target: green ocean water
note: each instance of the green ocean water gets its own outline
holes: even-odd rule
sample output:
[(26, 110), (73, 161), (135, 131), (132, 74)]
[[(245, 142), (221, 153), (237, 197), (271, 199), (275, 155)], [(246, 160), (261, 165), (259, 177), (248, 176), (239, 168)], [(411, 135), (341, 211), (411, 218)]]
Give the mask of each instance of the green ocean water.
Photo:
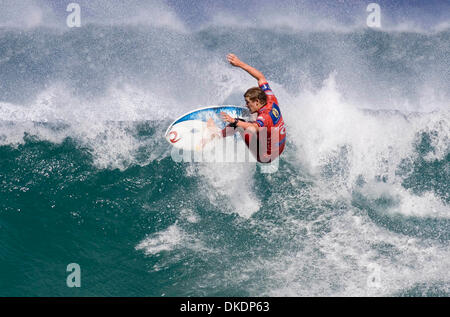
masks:
[[(217, 290), (214, 284), (196, 289), (192, 285), (199, 286), (204, 283), (205, 273), (219, 284), (229, 266), (243, 257), (254, 255), (273, 257), (280, 241), (264, 238), (264, 226), (244, 222), (236, 215), (222, 213), (206, 199), (200, 200), (194, 195), (199, 182), (185, 175), (183, 163), (176, 164), (169, 158), (143, 166), (134, 166), (122, 171), (116, 170), (99, 170), (92, 167), (92, 158), (69, 139), (58, 145), (30, 139), (16, 149), (2, 147), (2, 178), (10, 180), (2, 183), (2, 255), (6, 261), (2, 263), (2, 272), (8, 273), (2, 280), (2, 296), (160, 296), (164, 294), (174, 296), (215, 296), (235, 294), (241, 296), (247, 296), (251, 294), (243, 285), (229, 285), (222, 289)], [(158, 254), (153, 259), (143, 256), (142, 252), (135, 250), (135, 246), (143, 237), (170, 227), (175, 223), (191, 234), (209, 237), (206, 247), (217, 251), (187, 250), (180, 249), (168, 254)], [(65, 266), (75, 260), (82, 267), (83, 287), (74, 290), (67, 287)], [(180, 215), (180, 211), (194, 208), (201, 221), (191, 223)], [(274, 211), (262, 216), (262, 220), (277, 222)], [(158, 266), (166, 261), (170, 264), (152, 272)], [(10, 235), (12, 228), (18, 228), (19, 232)], [(263, 185), (266, 180), (260, 178), (257, 182)], [(278, 179), (273, 185), (281, 184), (282, 180)]]
[[(77, 31), (56, 32), (44, 28), (23, 32), (3, 29), (0, 33), (0, 224), (0, 296), (449, 296), (450, 233), (449, 184), (450, 175), (448, 90), (448, 31), (432, 34), (375, 32), (370, 29), (338, 34), (329, 32), (303, 33), (249, 29), (238, 33), (232, 28), (210, 28), (186, 34), (167, 29), (132, 27), (106, 27), (89, 25)], [(259, 165), (248, 163), (201, 163), (175, 162), (163, 134), (173, 119), (201, 104), (242, 104), (242, 92), (252, 83), (219, 60), (232, 48), (245, 59), (262, 68), (279, 100), (289, 137), (276, 173), (264, 173)], [(67, 287), (67, 266), (71, 263), (79, 263), (81, 287)], [(248, 40), (257, 37), (273, 42), (265, 54), (249, 46)]]

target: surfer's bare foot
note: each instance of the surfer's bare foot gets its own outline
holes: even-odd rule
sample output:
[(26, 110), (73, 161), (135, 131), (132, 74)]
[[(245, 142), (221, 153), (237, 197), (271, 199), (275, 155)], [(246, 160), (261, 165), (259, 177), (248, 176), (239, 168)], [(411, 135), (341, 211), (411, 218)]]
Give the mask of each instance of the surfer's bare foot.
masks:
[(209, 118), (207, 122), (207, 128), (211, 129), (212, 130), (218, 129), (217, 128), (215, 124), (213, 119), (211, 118)]
[(214, 139), (219, 136), (219, 130), (217, 126), (215, 124), (213, 119), (211, 118), (210, 117), (207, 121), (207, 127), (209, 131), (209, 136), (201, 140), (200, 145), (202, 149), (210, 142)]

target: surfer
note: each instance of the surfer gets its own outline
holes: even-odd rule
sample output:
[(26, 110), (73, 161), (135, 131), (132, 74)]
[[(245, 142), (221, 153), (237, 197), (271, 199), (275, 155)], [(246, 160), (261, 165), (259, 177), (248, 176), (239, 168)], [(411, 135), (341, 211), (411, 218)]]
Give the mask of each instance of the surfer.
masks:
[(253, 87), (247, 90), (244, 95), (247, 108), (253, 113), (257, 113), (256, 121), (246, 121), (242, 119), (234, 118), (224, 112), (221, 112), (222, 119), (229, 124), (222, 130), (222, 136), (225, 137), (232, 135), (238, 130), (241, 134), (248, 148), (257, 159), (258, 162), (265, 163), (269, 163), (281, 154), (285, 148), (286, 135), (284, 123), (278, 103), (277, 99), (271, 89), (264, 75), (258, 70), (243, 62), (235, 54), (228, 54), (227, 59), (230, 64), (246, 71), (258, 81), (258, 87)]

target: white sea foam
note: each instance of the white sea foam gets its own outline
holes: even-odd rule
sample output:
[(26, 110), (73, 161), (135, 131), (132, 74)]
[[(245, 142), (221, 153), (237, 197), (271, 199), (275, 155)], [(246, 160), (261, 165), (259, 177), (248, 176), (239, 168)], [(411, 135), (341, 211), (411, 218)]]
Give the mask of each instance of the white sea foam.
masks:
[(184, 233), (180, 230), (178, 226), (172, 225), (165, 230), (157, 233), (151, 237), (145, 239), (139, 243), (136, 247), (137, 250), (143, 250), (147, 254), (156, 254), (163, 251), (170, 251), (179, 246), (185, 238)]
[[(445, 111), (407, 115), (395, 112), (367, 112), (349, 103), (339, 94), (332, 76), (319, 91), (306, 91), (296, 96), (290, 95), (274, 82), (271, 87), (276, 91), (287, 126), (288, 135), (297, 149), (295, 155), (284, 155), (284, 159), (301, 169), (307, 167), (313, 184), (307, 195), (294, 194), (294, 198), (286, 195), (279, 216), (283, 218), (283, 226), (270, 226), (265, 238), (284, 241), (289, 237), (289, 246), (298, 244), (298, 250), (284, 245), (284, 255), (271, 258), (252, 258), (233, 264), (229, 274), (223, 274), (231, 279), (229, 283), (245, 283), (250, 293), (255, 295), (282, 296), (384, 296), (395, 295), (423, 283), (430, 285), (434, 283), (448, 285), (450, 278), (448, 272), (450, 251), (447, 245), (433, 239), (412, 237), (389, 230), (372, 221), (367, 214), (351, 207), (352, 191), (357, 190), (368, 200), (387, 198), (393, 201), (379, 212), (392, 216), (415, 217), (425, 221), (429, 218), (445, 221), (450, 215), (448, 205), (431, 190), (418, 194), (401, 186), (405, 176), (397, 173), (399, 165), (405, 160), (410, 161), (419, 158), (416, 146), (422, 132), (430, 134), (432, 150), (425, 158), (430, 161), (434, 159), (443, 160), (448, 153), (448, 123), (444, 119), (449, 115)], [(285, 215), (286, 210), (298, 207), (295, 200), (312, 200), (318, 204), (322, 203), (331, 204), (341, 201), (347, 206), (345, 210), (325, 210), (323, 215), (312, 221), (298, 220), (294, 217)], [(202, 172), (220, 192), (225, 192), (213, 169)], [(290, 173), (286, 179), (293, 180), (304, 177)], [(366, 182), (362, 187), (354, 186), (362, 178)], [(286, 239), (280, 238), (280, 232), (286, 233)], [(307, 232), (306, 239), (301, 233)], [(298, 242), (294, 237), (299, 233)], [(257, 278), (259, 282), (252, 283)]]
[(153, 255), (158, 254), (164, 251), (171, 251), (179, 249), (185, 249), (185, 248), (200, 252), (206, 250), (202, 242), (198, 239), (194, 237), (187, 233), (175, 223), (166, 229), (153, 234), (143, 240), (136, 246), (136, 250), (143, 250), (145, 254), (149, 255)]
[[(449, 113), (443, 110), (426, 114), (403, 115), (396, 112), (365, 111), (345, 101), (338, 90), (332, 75), (324, 84), (323, 88), (317, 91), (305, 91), (296, 96), (289, 95), (279, 86), (273, 85), (279, 92), (279, 98), (289, 137), (296, 146), (296, 157), (302, 167), (307, 167), (321, 184), (319, 188), (325, 192), (338, 193), (349, 198), (356, 183), (361, 179), (370, 182), (382, 179), (394, 191), (401, 185), (405, 176), (398, 174), (399, 166), (404, 162), (414, 161), (419, 156), (416, 147), (423, 132), (430, 137), (432, 150), (424, 157), (429, 161), (436, 159), (442, 160), (449, 152), (448, 142), (450, 131), (447, 120)], [(412, 194), (402, 191), (403, 201), (409, 200)], [(409, 211), (418, 214), (424, 211)], [(440, 216), (446, 212), (437, 212)]]
[(255, 196), (252, 174), (256, 171), (256, 163), (205, 163), (197, 166), (190, 165), (188, 168), (193, 173), (192, 169), (195, 169), (194, 173), (198, 173), (205, 181), (201, 189), (202, 194), (206, 196), (212, 204), (223, 210), (230, 212), (234, 212), (245, 218), (251, 217), (254, 213), (258, 211), (260, 207), (260, 203)]
[[(13, 104), (4, 102), (0, 103), (0, 118), (4, 121), (0, 121), (0, 144), (16, 146), (24, 143), (24, 136), (27, 134), (41, 140), (49, 141), (53, 143), (60, 143), (69, 137), (73, 138), (83, 147), (87, 148), (93, 154), (94, 164), (100, 168), (117, 168), (124, 169), (136, 161), (134, 157), (137, 151), (143, 147), (155, 147), (149, 156), (147, 162), (164, 157), (169, 153), (168, 149), (158, 148), (155, 144), (165, 142), (162, 138), (150, 138), (138, 140), (135, 135), (137, 122), (150, 120), (152, 125), (158, 127), (165, 119), (169, 118), (168, 104), (174, 104), (167, 100), (167, 104), (162, 98), (157, 98), (152, 94), (128, 85), (117, 87), (112, 86), (107, 95), (88, 101), (73, 95), (66, 86), (56, 83), (36, 96), (35, 102), (28, 105)], [(163, 132), (156, 134), (160, 137)]]
[[(297, 98), (293, 98), (284, 109), (284, 116), (289, 128), (291, 137), (299, 149), (298, 158), (317, 172), (323, 169), (324, 165), (336, 165), (337, 169), (341, 168), (341, 176), (348, 178), (348, 184), (352, 184), (361, 175), (371, 179), (380, 174), (395, 178), (395, 170), (402, 159), (412, 154), (413, 150), (413, 143), (417, 130), (412, 128), (409, 122), (401, 116), (375, 116), (369, 113), (365, 113), (360, 109), (344, 101), (336, 88), (333, 75), (324, 84), (323, 88), (316, 92), (306, 92)], [(344, 164), (343, 169), (338, 164)]]
[(433, 192), (429, 191), (419, 194), (415, 194), (400, 185), (394, 184), (389, 184), (377, 182), (373, 182), (365, 185), (360, 191), (367, 199), (372, 200), (383, 198), (391, 201), (390, 207), (384, 206), (382, 211), (391, 214), (399, 214), (408, 217), (412, 216), (426, 218), (450, 218), (450, 209), (448, 205)]
[(180, 213), (181, 219), (185, 219), (186, 220), (190, 223), (198, 223), (200, 220), (200, 218), (193, 210), (189, 209), (182, 209)]
[[(450, 251), (448, 247), (431, 240), (419, 239), (394, 233), (376, 225), (366, 216), (358, 215), (350, 210), (330, 218), (324, 215), (311, 223), (285, 218), (283, 230), (287, 232), (308, 232), (307, 237), (299, 236), (297, 243), (300, 248), (286, 251), (284, 255), (268, 259), (256, 258), (233, 266), (232, 270), (243, 276), (258, 276), (259, 272), (265, 272), (263, 280), (250, 286), (250, 293), (255, 295), (276, 296), (394, 296), (421, 283), (441, 283), (448, 284), (450, 280), (448, 273)], [(326, 220), (330, 231), (323, 234), (314, 230), (314, 224)], [(279, 238), (275, 230), (272, 235)], [(238, 265), (245, 265), (245, 269), (241, 269)]]

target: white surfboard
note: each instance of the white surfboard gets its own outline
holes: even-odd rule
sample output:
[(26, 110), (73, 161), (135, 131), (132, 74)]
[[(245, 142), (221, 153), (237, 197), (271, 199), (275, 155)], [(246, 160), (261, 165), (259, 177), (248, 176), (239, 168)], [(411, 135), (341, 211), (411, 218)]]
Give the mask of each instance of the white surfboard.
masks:
[[(240, 118), (248, 119), (250, 114), (247, 108), (238, 106), (228, 105), (221, 106), (210, 106), (197, 109), (185, 114), (174, 121), (168, 128), (165, 134), (165, 137), (168, 142), (175, 147), (185, 150), (192, 151), (198, 151), (203, 149), (205, 140), (210, 140), (214, 134), (219, 134), (220, 130), (226, 126), (226, 123), (221, 119), (220, 112), (224, 112), (235, 118), (239, 117)], [(212, 119), (214, 123), (213, 127), (207, 124), (209, 119)]]

